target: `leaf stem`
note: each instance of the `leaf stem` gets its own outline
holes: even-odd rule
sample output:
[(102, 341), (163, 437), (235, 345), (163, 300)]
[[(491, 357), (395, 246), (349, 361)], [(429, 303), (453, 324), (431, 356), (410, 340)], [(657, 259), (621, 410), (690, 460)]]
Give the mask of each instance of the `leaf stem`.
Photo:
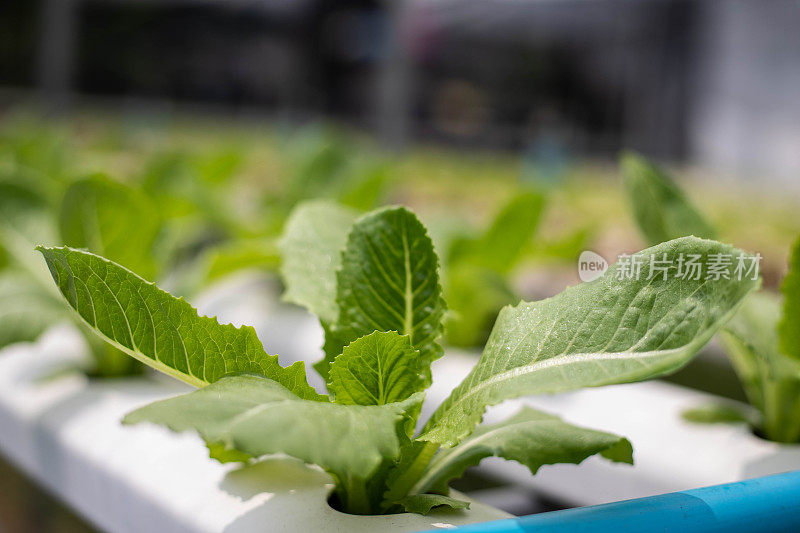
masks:
[(406, 470), (395, 481), (388, 489), (384, 496), (383, 509), (385, 511), (401, 499), (409, 495), (425, 472), (432, 459), (439, 448), (439, 444), (434, 442), (426, 442)]
[(783, 443), (795, 443), (800, 435), (800, 427), (797, 422), (799, 412), (800, 402), (793, 404), (792, 398), (796, 397), (797, 387), (796, 383), (781, 381), (764, 384), (764, 434), (770, 440)]
[(343, 481), (342, 492), (341, 490), (343, 511), (352, 514), (363, 515), (374, 514), (369, 499), (365, 480), (354, 476), (347, 476)]
[(414, 342), (413, 311), (413, 295), (412, 278), (410, 260), (410, 253), (407, 234), (404, 230), (402, 234), (402, 239), (404, 255), (405, 283), (405, 291), (404, 298), (405, 302), (404, 323), (404, 334), (409, 336), (413, 346)]

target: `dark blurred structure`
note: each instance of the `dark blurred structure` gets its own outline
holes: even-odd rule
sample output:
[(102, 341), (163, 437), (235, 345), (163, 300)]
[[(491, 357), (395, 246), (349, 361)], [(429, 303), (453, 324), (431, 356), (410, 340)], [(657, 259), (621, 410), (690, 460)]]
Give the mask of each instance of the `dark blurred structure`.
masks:
[(469, 146), (613, 156), (622, 148), (634, 148), (652, 156), (710, 164), (725, 170), (762, 171), (787, 176), (800, 174), (800, 106), (794, 96), (800, 83), (800, 1), (791, 0), (230, 0), (10, 0), (0, 6), (0, 85), (39, 88), (50, 102), (64, 103), (71, 94), (120, 96), (160, 100), (220, 103), (233, 106), (257, 106), (286, 118), (332, 116), (375, 129), (392, 145), (401, 145), (410, 138), (431, 138)]

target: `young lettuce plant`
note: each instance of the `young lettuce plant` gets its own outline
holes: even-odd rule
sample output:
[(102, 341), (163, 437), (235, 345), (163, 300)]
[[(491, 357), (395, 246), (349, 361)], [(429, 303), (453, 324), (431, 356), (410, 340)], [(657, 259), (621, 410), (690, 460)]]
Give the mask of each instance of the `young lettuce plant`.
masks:
[[(744, 422), (749, 424), (760, 434), (769, 440), (785, 443), (800, 443), (800, 308), (800, 240), (794, 246), (789, 272), (783, 283), (780, 296), (766, 291), (759, 291), (747, 298), (740, 311), (721, 331), (719, 337), (741, 382), (748, 400), (755, 411), (742, 409), (732, 404), (709, 405), (687, 411), (684, 416), (690, 421), (710, 423), (725, 422)], [(626, 154), (622, 160), (623, 176), (641, 234), (650, 242), (694, 234), (712, 237), (717, 232), (689, 202), (686, 196), (668, 175), (642, 158), (633, 154)]]
[(195, 392), (150, 404), (126, 416), (125, 423), (154, 422), (178, 431), (196, 430), (206, 442), (213, 457), (223, 461), (241, 461), (279, 452), (322, 467), (335, 481), (333, 499), (343, 511), (362, 515), (408, 511), (423, 514), (440, 505), (463, 509), (469, 505), (449, 496), (448, 482), (486, 457), (497, 456), (523, 463), (534, 473), (544, 464), (577, 463), (597, 453), (611, 460), (631, 463), (632, 449), (626, 438), (573, 426), (551, 415), (527, 408), (502, 423), (478, 428), (487, 407), (521, 395), (555, 393), (586, 387), (637, 381), (671, 372), (686, 363), (732, 314), (757, 282), (746, 280), (686, 280), (650, 270), (651, 258), (670, 259), (681, 253), (698, 254), (704, 262), (712, 253), (743, 253), (721, 243), (688, 237), (664, 243), (635, 255), (643, 263), (641, 278), (628, 278), (614, 265), (602, 278), (569, 289), (552, 299), (503, 308), (481, 357), (471, 373), (423, 425), (418, 422), (424, 391), (431, 382), (430, 364), (443, 354), (438, 342), (445, 308), (438, 277), (438, 260), (423, 225), (405, 208), (385, 208), (360, 217), (349, 209), (320, 201), (300, 206), (291, 217), (283, 240), (287, 297), (316, 311), (326, 330), (325, 359), (317, 366), (326, 378), (329, 397), (308, 386), (303, 362), (281, 367), (276, 356), (267, 354), (252, 328), (222, 325), (110, 260), (76, 249), (39, 247), (59, 289), (71, 307), (104, 339), (148, 365), (200, 388)]

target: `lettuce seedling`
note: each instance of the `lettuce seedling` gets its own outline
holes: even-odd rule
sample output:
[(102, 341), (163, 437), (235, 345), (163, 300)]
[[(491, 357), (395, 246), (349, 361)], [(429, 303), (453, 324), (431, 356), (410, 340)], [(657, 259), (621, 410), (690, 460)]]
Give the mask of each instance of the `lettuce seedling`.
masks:
[[(799, 443), (800, 437), (800, 240), (794, 246), (789, 272), (783, 283), (781, 296), (765, 291), (756, 292), (746, 300), (738, 314), (722, 329), (719, 337), (741, 382), (748, 400), (757, 412), (739, 408), (734, 405), (709, 405), (687, 411), (684, 416), (691, 421), (709, 423), (746, 422), (767, 439), (785, 443)], [(668, 175), (639, 156), (627, 153), (622, 160), (623, 173), (636, 220), (643, 236), (651, 242), (694, 234), (712, 236), (717, 232), (689, 202), (685, 195)]]
[(110, 260), (76, 249), (39, 247), (59, 289), (71, 307), (105, 340), (150, 366), (200, 388), (195, 392), (150, 404), (126, 416), (125, 423), (154, 422), (178, 431), (193, 430), (201, 435), (218, 461), (242, 461), (268, 454), (284, 453), (325, 469), (335, 481), (333, 500), (346, 513), (375, 514), (405, 511), (424, 513), (437, 506), (462, 508), (468, 505), (449, 496), (448, 483), (487, 456), (498, 456), (524, 464), (534, 473), (545, 464), (578, 463), (597, 453), (613, 461), (632, 463), (632, 447), (624, 437), (571, 425), (554, 416), (527, 408), (499, 424), (478, 427), (487, 407), (521, 395), (556, 393), (588, 387), (637, 381), (669, 373), (684, 365), (733, 313), (757, 283), (746, 279), (692, 280), (650, 269), (653, 260), (677, 259), (678, 254), (697, 254), (704, 264), (713, 253), (743, 253), (719, 242), (688, 238), (667, 242), (635, 254), (642, 266), (640, 278), (626, 277), (616, 264), (600, 279), (568, 289), (553, 299), (504, 307), (475, 368), (423, 425), (418, 419), (425, 389), (431, 382), (431, 362), (442, 356), (441, 337), (445, 307), (438, 275), (438, 260), (424, 226), (405, 208), (385, 208), (360, 217), (348, 209), (317, 201), (298, 208), (290, 220), (283, 243), (287, 297), (317, 312), (326, 332), (324, 360), (317, 366), (326, 377), (328, 396), (309, 387), (303, 362), (284, 367), (265, 351), (253, 328), (222, 325)]

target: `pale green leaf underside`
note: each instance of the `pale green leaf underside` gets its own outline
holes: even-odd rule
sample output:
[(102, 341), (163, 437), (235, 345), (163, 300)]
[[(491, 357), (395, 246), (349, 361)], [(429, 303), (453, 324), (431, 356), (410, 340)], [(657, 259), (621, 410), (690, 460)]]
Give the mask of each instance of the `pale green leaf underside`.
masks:
[(623, 157), (621, 163), (624, 180), (636, 221), (643, 236), (652, 245), (668, 240), (691, 235), (707, 238), (715, 238), (715, 230), (689, 201), (682, 190), (664, 173), (642, 157), (629, 153)]
[(63, 243), (71, 247), (87, 249), (126, 267), (151, 280), (156, 274), (156, 266), (153, 260), (152, 248), (160, 227), (159, 217), (155, 208), (141, 193), (124, 185), (99, 176), (74, 182), (67, 188), (60, 208), (59, 223)]
[(399, 335), (395, 332), (375, 332), (355, 340), (344, 349), (343, 353), (336, 358), (330, 368), (328, 388), (336, 403), (353, 405), (380, 405), (402, 401), (423, 389), (423, 380), (420, 373), (422, 368), (419, 351), (412, 348), (408, 337)]
[[(442, 319), (444, 307), (438, 275), (438, 259), (425, 229), (415, 215), (404, 208), (386, 208), (367, 215), (358, 220), (351, 230), (343, 256), (341, 269), (337, 273), (337, 302), (339, 314), (334, 331), (336, 338), (343, 346), (374, 331), (394, 331), (408, 336), (413, 347), (419, 350), (424, 363), (423, 372), (429, 380), (429, 363), (441, 356), (441, 348), (436, 342), (442, 331)], [(329, 360), (339, 352), (325, 354)]]
[(454, 510), (465, 509), (469, 509), (471, 503), (464, 501), (455, 499), (448, 496), (437, 494), (416, 494), (400, 500), (397, 504), (401, 506), (408, 512), (424, 515), (429, 514), (431, 510), (437, 507), (446, 507)]
[(783, 315), (779, 324), (780, 346), (784, 354), (800, 361), (800, 238), (793, 245), (789, 266), (789, 270), (783, 282), (781, 289), (784, 298)]
[(209, 451), (209, 457), (221, 463), (245, 463), (254, 458), (251, 455), (232, 448), (228, 448), (224, 442), (207, 442), (207, 447)]
[[(365, 478), (375, 471), (383, 460), (397, 458), (400, 446), (397, 426), (409, 404), (399, 403), (381, 406), (337, 405), (333, 403), (304, 400), (274, 381), (253, 375), (227, 376), (204, 388), (188, 394), (150, 404), (127, 415), (124, 422), (129, 424), (148, 422), (165, 425), (175, 431), (196, 430), (207, 442), (224, 444), (227, 449), (234, 449), (254, 457), (268, 454), (283, 453), (321, 467), (342, 477), (347, 475)], [(420, 395), (408, 402), (421, 402)]]
[(281, 274), (286, 288), (283, 298), (288, 301), (305, 307), (320, 318), (323, 323), (333, 323), (339, 314), (336, 304), (336, 271), (341, 263), (341, 253), (346, 244), (348, 232), (358, 215), (357, 211), (328, 201), (317, 200), (304, 203), (298, 206), (287, 221), (283, 235), (279, 245), (282, 256)]
[(55, 248), (37, 247), (44, 257), (59, 289), (71, 307), (101, 336), (130, 355), (163, 372), (196, 386), (212, 383), (226, 374), (244, 372), (260, 374), (278, 382), (299, 396), (309, 399), (325, 399), (307, 385), (304, 364), (299, 362), (285, 368), (279, 365), (277, 356), (267, 355), (252, 326), (237, 328), (229, 324), (221, 325), (215, 318), (200, 316), (186, 301), (174, 297), (126, 269), (108, 260), (90, 253), (65, 247)]
[(467, 468), (478, 465), (482, 459), (493, 456), (519, 462), (530, 469), (531, 473), (535, 475), (541, 466), (560, 463), (579, 463), (598, 452), (611, 460), (633, 464), (632, 447), (628, 440), (619, 436), (572, 425), (563, 421), (559, 417), (525, 407), (516, 414), (503, 422), (479, 427), (467, 438), (453, 448), (443, 449), (434, 457), (425, 474), (415, 486), (413, 491), (447, 493), (448, 482), (461, 476)]
[[(658, 245), (635, 255), (642, 263), (640, 277), (616, 279), (622, 263), (615, 264), (599, 279), (573, 287), (550, 299), (502, 309), (481, 358), (475, 368), (433, 415), (420, 438), (451, 446), (469, 434), (479, 422), (486, 407), (517, 396), (562, 392), (580, 388), (643, 380), (676, 370), (688, 361), (735, 311), (742, 300), (759, 282), (752, 280), (705, 280), (706, 268), (698, 281), (676, 276), (678, 255), (698, 254), (701, 265), (708, 265), (709, 254), (731, 254), (735, 257), (743, 252), (718, 242), (686, 237)], [(649, 280), (651, 256), (673, 262), (665, 281), (660, 271)]]

